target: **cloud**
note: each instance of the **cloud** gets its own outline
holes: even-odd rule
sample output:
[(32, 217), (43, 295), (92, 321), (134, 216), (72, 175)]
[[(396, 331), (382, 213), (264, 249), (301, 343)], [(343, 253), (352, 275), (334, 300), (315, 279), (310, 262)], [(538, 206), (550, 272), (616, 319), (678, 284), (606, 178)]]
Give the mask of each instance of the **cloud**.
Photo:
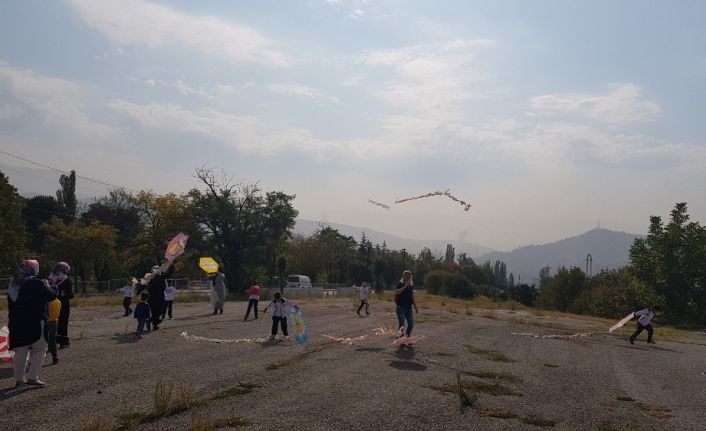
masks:
[(159, 79), (153, 79), (141, 80), (135, 77), (129, 77), (128, 80), (141, 83), (146, 86), (152, 88), (160, 88), (173, 89), (184, 96), (197, 95), (212, 99), (222, 96), (236, 93), (237, 90), (235, 86), (222, 84), (211, 87), (206, 87), (202, 86), (198, 87), (194, 87), (188, 84), (184, 79), (180, 79), (172, 81), (166, 81)]
[(15, 104), (6, 104), (4, 105), (0, 105), (0, 121), (4, 121), (11, 120), (21, 117), (24, 111), (19, 105)]
[(273, 84), (268, 87), (274, 93), (307, 98), (314, 100), (320, 105), (331, 104), (336, 104), (340, 102), (336, 97), (330, 96), (319, 90), (311, 87), (297, 84)]
[(378, 96), (393, 106), (437, 117), (456, 118), (461, 114), (459, 110), (461, 103), (484, 97), (476, 88), (478, 83), (485, 77), (475, 67), (476, 50), (493, 46), (494, 42), (487, 40), (455, 40), (443, 43), (419, 45), (396, 49), (371, 51), (364, 54), (359, 60), (365, 64), (392, 68), (395, 75), (393, 79), (388, 81), (377, 92)]
[(83, 21), (89, 26), (101, 32), (117, 43), (129, 45), (144, 45), (152, 48), (175, 47), (196, 51), (211, 57), (225, 59), (233, 64), (252, 63), (275, 67), (286, 67), (288, 63), (283, 53), (273, 47), (273, 42), (255, 30), (248, 27), (233, 24), (216, 17), (193, 15), (177, 11), (168, 7), (142, 0), (119, 0), (107, 2), (97, 2), (93, 0), (68, 0)]
[(0, 61), (0, 94), (7, 92), (17, 99), (19, 106), (8, 108), (7, 115), (19, 115), (22, 111), (29, 110), (40, 112), (43, 116), (44, 124), (60, 126), (94, 138), (115, 138), (120, 132), (116, 129), (106, 125), (94, 122), (88, 118), (84, 104), (86, 96), (80, 86), (71, 81), (41, 75), (31, 70), (20, 70)]
[(546, 95), (538, 96), (530, 99), (530, 104), (533, 109), (551, 114), (576, 114), (598, 121), (615, 124), (651, 121), (660, 115), (660, 107), (654, 102), (641, 99), (641, 87), (633, 84), (624, 84), (606, 95), (574, 94)]

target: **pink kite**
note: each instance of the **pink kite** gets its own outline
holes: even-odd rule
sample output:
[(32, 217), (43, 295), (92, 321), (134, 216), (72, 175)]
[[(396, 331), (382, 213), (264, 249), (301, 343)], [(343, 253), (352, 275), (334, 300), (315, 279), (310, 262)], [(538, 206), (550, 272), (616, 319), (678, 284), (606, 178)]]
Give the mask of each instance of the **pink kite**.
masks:
[(189, 236), (183, 233), (178, 233), (173, 239), (169, 241), (164, 257), (169, 261), (173, 261), (177, 257), (184, 253), (184, 252)]
[(397, 339), (390, 344), (393, 346), (399, 346), (404, 345), (408, 346), (412, 345), (425, 338), (425, 336), (411, 336), (409, 337), (402, 337)]

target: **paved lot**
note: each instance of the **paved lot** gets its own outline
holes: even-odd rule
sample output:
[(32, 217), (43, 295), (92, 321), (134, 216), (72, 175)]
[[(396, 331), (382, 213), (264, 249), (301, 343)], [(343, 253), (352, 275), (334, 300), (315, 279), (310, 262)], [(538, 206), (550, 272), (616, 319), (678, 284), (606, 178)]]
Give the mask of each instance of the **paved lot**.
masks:
[[(305, 346), (292, 341), (268, 343), (255, 340), (267, 336), (271, 322), (268, 314), (255, 321), (242, 322), (246, 303), (227, 302), (224, 315), (211, 316), (208, 303), (175, 304), (175, 318), (136, 343), (131, 335), (136, 320), (121, 317), (121, 307), (86, 307), (72, 310), (72, 348), (61, 350), (59, 366), (45, 365), (40, 378), (49, 384), (45, 389), (14, 390), (11, 369), (5, 364), (0, 370), (1, 429), (23, 430), (54, 429), (116, 429), (122, 417), (152, 412), (156, 383), (173, 384), (203, 401), (185, 411), (134, 426), (146, 430), (210, 429), (216, 420), (239, 416), (250, 422), (238, 429), (257, 430), (437, 430), (460, 429), (499, 430), (551, 429), (564, 430), (704, 430), (706, 424), (706, 334), (693, 333), (670, 342), (657, 338), (658, 345), (628, 344), (624, 333), (610, 335), (594, 320), (537, 316), (527, 312), (424, 308), (418, 313), (415, 334), (427, 336), (413, 348), (392, 348), (393, 334), (376, 335), (375, 328), (396, 326), (391, 302), (372, 301), (371, 317), (357, 318), (354, 299), (336, 298), (302, 302), (311, 340)], [(241, 383), (259, 386), (244, 394), (214, 399), (216, 395)], [(472, 405), (462, 408), (458, 388), (459, 376)], [(530, 335), (591, 334), (572, 338), (537, 338)], [(349, 345), (324, 336), (358, 338)], [(185, 331), (191, 336), (223, 340), (219, 342), (183, 337)], [(256, 341), (225, 342), (248, 338)]]

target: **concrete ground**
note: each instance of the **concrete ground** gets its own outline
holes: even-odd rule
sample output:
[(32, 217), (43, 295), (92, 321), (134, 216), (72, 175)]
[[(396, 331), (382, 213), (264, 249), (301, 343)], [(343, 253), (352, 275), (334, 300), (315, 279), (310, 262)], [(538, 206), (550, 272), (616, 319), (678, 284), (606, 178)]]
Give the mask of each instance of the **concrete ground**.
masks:
[[(48, 357), (40, 377), (49, 385), (42, 389), (15, 389), (10, 366), (0, 367), (0, 429), (23, 430), (55, 429), (78, 430), (208, 430), (243, 418), (239, 430), (418, 430), (478, 429), (483, 430), (706, 430), (706, 333), (671, 334), (672, 341), (656, 338), (657, 344), (647, 345), (643, 338), (633, 346), (625, 340), (632, 325), (617, 334), (607, 334), (605, 324), (589, 318), (540, 316), (523, 311), (467, 309), (426, 305), (418, 313), (414, 334), (426, 337), (413, 347), (392, 348), (396, 323), (392, 302), (371, 300), (371, 316), (360, 318), (355, 313), (356, 300), (344, 298), (301, 301), (311, 340), (305, 345), (290, 341), (264, 342), (271, 324), (270, 316), (260, 314), (259, 320), (242, 321), (247, 303), (227, 302), (224, 315), (211, 316), (208, 303), (174, 304), (175, 318), (138, 341), (134, 341), (135, 318), (124, 318), (120, 307), (97, 306), (73, 309), (70, 330), (73, 346), (59, 351), (60, 363), (54, 367)], [(179, 413), (155, 413), (155, 390), (160, 382), (185, 400)]]

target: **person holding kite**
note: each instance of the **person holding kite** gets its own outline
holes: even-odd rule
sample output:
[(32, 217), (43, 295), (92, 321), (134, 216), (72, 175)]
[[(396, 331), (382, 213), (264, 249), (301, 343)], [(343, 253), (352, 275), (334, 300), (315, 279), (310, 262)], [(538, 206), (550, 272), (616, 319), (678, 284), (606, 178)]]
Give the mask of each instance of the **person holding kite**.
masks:
[[(161, 320), (162, 312), (165, 306), (165, 290), (167, 286), (167, 280), (171, 275), (173, 271), (172, 261), (167, 261), (166, 267), (157, 265), (153, 266), (150, 273), (145, 275), (143, 282), (147, 281), (147, 290), (149, 294), (149, 304), (151, 315), (151, 323), (154, 330), (158, 330)], [(141, 286), (138, 293), (145, 289)], [(147, 327), (150, 327), (149, 322)]]
[(57, 330), (57, 341), (59, 344), (59, 348), (65, 348), (70, 346), (70, 342), (68, 334), (68, 325), (70, 313), (70, 301), (74, 296), (71, 279), (69, 277), (71, 270), (70, 266), (65, 262), (58, 262), (55, 266), (54, 271), (48, 276), (48, 280), (50, 287), (54, 288), (61, 303), (61, 308), (58, 321)]
[[(403, 336), (410, 337), (414, 326), (414, 317), (412, 311), (413, 306), (415, 313), (418, 313), (418, 309), (413, 294), (413, 281), (411, 271), (405, 270), (402, 277), (394, 291), (394, 298), (396, 305), (396, 313), (398, 318), (400, 338)], [(404, 329), (405, 320), (407, 324), (406, 333)]]
[(269, 341), (274, 341), (278, 331), (278, 325), (281, 326), (282, 332), (285, 338), (288, 339), (289, 337), (287, 326), (287, 315), (291, 313), (292, 310), (298, 309), (298, 306), (294, 303), (282, 297), (281, 293), (278, 292), (274, 294), (274, 298), (263, 311), (265, 314), (272, 307), (272, 322), (273, 320)]
[(630, 336), (629, 340), (632, 345), (637, 337), (643, 330), (647, 330), (648, 335), (647, 339), (647, 343), (655, 343), (652, 339), (653, 335), (653, 329), (651, 325), (651, 320), (655, 317), (655, 312), (660, 310), (659, 305), (655, 305), (650, 308), (647, 308), (633, 313), (633, 315), (637, 320), (637, 327), (634, 333)]
[(216, 272), (209, 278), (212, 284), (211, 299), (211, 303), (214, 311), (213, 312), (214, 315), (218, 313), (223, 314), (223, 310), (225, 299), (226, 292), (225, 279), (225, 275), (220, 272)]
[[(47, 319), (47, 304), (56, 298), (56, 291), (45, 282), (37, 278), (39, 271), (39, 263), (35, 260), (24, 260), (19, 266), (7, 292), (9, 315), (9, 348), (15, 351), (13, 365), (14, 377), (16, 382), (15, 386), (29, 385), (37, 387), (44, 387), (45, 383), (38, 379), (47, 350), (47, 342), (45, 338), (44, 329)], [(28, 372), (26, 372), (28, 354), (30, 358), (30, 364)]]
[(258, 319), (258, 307), (260, 291), (261, 289), (257, 282), (253, 281), (250, 287), (246, 291), (249, 295), (249, 300), (247, 309), (246, 314), (243, 321), (247, 321), (252, 308), (254, 307), (254, 313), (255, 319)]

